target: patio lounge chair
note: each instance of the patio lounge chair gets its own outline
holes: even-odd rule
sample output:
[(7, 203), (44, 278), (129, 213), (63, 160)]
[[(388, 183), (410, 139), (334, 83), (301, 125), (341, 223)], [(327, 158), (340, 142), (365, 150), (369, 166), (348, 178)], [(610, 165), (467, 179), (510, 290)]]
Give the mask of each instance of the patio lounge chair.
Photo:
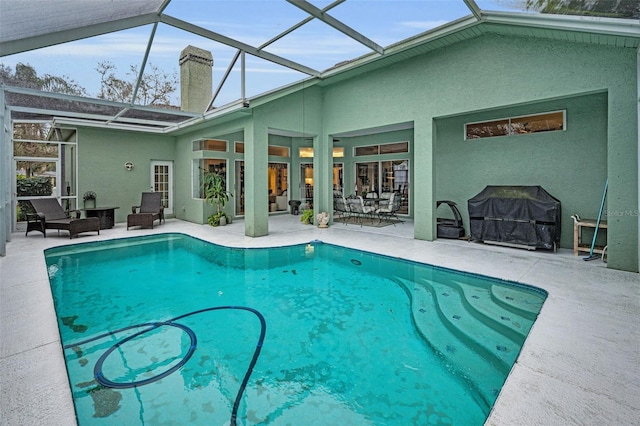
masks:
[(127, 216), (127, 231), (131, 226), (152, 227), (155, 220), (159, 220), (159, 224), (164, 223), (164, 206), (162, 205), (161, 192), (143, 192), (140, 205), (138, 206), (132, 206), (132, 213)]
[[(58, 202), (56, 198), (46, 198), (44, 199), (32, 199), (30, 201), (35, 210), (35, 214), (31, 213), (27, 214), (27, 228), (25, 236), (31, 231), (35, 230), (41, 232), (46, 239), (46, 230), (49, 229), (65, 230), (69, 232), (69, 237), (72, 238), (81, 233), (95, 231), (99, 234), (100, 228), (100, 222), (99, 218), (95, 217), (80, 219), (80, 210), (74, 210), (67, 213)], [(69, 216), (72, 212), (75, 217)]]

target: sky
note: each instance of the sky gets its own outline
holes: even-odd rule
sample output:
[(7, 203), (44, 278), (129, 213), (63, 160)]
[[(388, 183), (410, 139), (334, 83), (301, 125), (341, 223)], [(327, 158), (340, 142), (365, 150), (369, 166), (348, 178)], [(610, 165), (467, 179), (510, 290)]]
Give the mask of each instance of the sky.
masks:
[[(116, 75), (124, 79), (132, 64), (140, 68), (153, 26), (140, 27), (0, 58), (0, 63), (13, 68), (18, 62), (27, 63), (34, 67), (38, 75), (49, 74), (69, 77), (87, 90), (89, 97), (96, 97), (100, 88), (100, 76), (96, 69), (100, 62), (108, 61), (116, 66)], [(164, 13), (250, 45), (258, 47), (308, 16), (305, 12), (283, 0), (172, 0)], [(462, 0), (349, 0), (326, 12), (383, 47), (471, 14)], [(266, 51), (320, 71), (327, 69), (343, 61), (353, 59), (371, 52), (368, 48), (321, 22), (314, 19), (292, 33), (265, 47)], [(235, 53), (236, 49), (160, 23), (156, 31), (147, 63), (179, 76), (178, 60), (181, 50), (190, 45), (211, 51), (214, 57), (213, 88), (217, 89)], [(246, 96), (250, 97), (304, 79), (307, 75), (247, 54), (246, 59)], [(241, 91), (240, 66), (238, 61), (214, 103), (219, 106), (240, 98)], [(509, 10), (515, 0), (477, 0), (478, 6), (493, 10)], [(324, 0), (310, 0), (317, 8), (324, 8), (332, 2)], [(171, 103), (179, 105), (179, 92)], [(36, 8), (40, 0), (31, 0)], [(88, 3), (100, 0), (84, 0)]]

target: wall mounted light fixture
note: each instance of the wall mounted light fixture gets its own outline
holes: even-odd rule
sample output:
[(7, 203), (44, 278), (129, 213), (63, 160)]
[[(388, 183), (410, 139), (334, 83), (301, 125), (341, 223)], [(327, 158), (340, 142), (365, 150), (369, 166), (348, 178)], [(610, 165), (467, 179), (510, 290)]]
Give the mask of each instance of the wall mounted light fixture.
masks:
[(131, 162), (126, 162), (124, 165), (124, 166), (127, 171), (131, 171), (134, 167), (134, 164)]

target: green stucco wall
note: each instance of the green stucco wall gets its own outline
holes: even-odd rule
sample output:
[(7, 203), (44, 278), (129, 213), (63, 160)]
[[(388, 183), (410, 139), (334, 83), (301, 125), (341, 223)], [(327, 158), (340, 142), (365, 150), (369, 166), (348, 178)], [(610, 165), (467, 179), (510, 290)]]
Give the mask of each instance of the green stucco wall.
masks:
[[(464, 219), (465, 227), (468, 231), (467, 200), (477, 194), (487, 185), (539, 185), (562, 202), (562, 230), (561, 247), (573, 247), (573, 221), (570, 216), (575, 212), (584, 218), (596, 218), (598, 214), (604, 185), (607, 175), (607, 95), (601, 93), (476, 113), (436, 120), (437, 138), (434, 149), (435, 158), (436, 198), (456, 201)], [(465, 123), (532, 114), (566, 109), (567, 131), (561, 131), (468, 140), (464, 140), (464, 129)]]
[[(441, 169), (436, 154), (440, 145), (440, 129), (435, 124), (448, 117), (464, 115), (472, 111), (502, 110), (500, 114), (545, 100), (562, 99), (597, 93), (607, 93), (606, 155), (598, 145), (598, 152), (582, 151), (574, 153), (579, 159), (572, 164), (589, 164), (599, 159), (595, 173), (588, 178), (586, 184), (572, 179), (555, 192), (560, 197), (565, 193), (586, 191), (582, 202), (568, 204), (587, 211), (599, 207), (604, 181), (601, 170), (607, 170), (609, 181), (608, 208), (609, 212), (621, 212), (615, 218), (609, 217), (609, 266), (634, 271), (638, 270), (638, 217), (623, 213), (637, 211), (638, 198), (637, 151), (638, 140), (637, 117), (637, 71), (635, 50), (606, 46), (598, 46), (552, 40), (502, 36), (489, 34), (435, 51), (325, 88), (324, 97), (323, 124), (326, 132), (331, 134), (410, 121), (414, 122), (414, 191), (415, 237), (422, 239), (435, 239), (435, 202), (443, 192), (438, 187), (436, 171)], [(492, 170), (482, 172), (483, 164), (459, 162), (447, 172), (457, 176), (472, 174), (483, 180), (474, 183), (480, 190), (492, 179)], [(523, 181), (511, 166), (512, 179), (505, 174), (508, 170), (494, 170), (501, 181)], [(598, 118), (602, 115), (601, 102), (594, 105)], [(575, 144), (578, 136), (572, 133), (570, 143)], [(530, 149), (523, 145), (522, 159)], [(508, 158), (518, 158), (518, 152), (512, 152)], [(598, 128), (597, 135), (601, 137), (604, 128)], [(574, 213), (565, 208), (565, 216)], [(556, 177), (569, 173), (557, 172)]]
[[(96, 206), (118, 206), (116, 213), (116, 222), (126, 222), (126, 218), (132, 206), (140, 204), (141, 193), (151, 189), (151, 176), (150, 165), (152, 160), (172, 161), (174, 157), (175, 145), (173, 136), (154, 135), (132, 132), (106, 130), (89, 128), (78, 128), (78, 134), (79, 198), (78, 203), (82, 208), (82, 195), (87, 191), (94, 191), (97, 195)], [(135, 164), (133, 170), (127, 171), (123, 165), (129, 161)], [(174, 175), (179, 173), (174, 167)]]

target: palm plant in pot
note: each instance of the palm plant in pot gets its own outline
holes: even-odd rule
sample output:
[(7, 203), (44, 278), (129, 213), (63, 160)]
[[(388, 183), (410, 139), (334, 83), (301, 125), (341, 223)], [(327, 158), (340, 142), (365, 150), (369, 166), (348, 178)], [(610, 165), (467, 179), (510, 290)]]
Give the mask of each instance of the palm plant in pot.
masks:
[(228, 222), (228, 218), (224, 210), (225, 205), (233, 195), (228, 191), (226, 189), (226, 182), (224, 176), (214, 172), (205, 172), (203, 178), (203, 182), (202, 184), (205, 198), (211, 205), (216, 207), (216, 211), (208, 217), (208, 223), (212, 226), (224, 225)]

